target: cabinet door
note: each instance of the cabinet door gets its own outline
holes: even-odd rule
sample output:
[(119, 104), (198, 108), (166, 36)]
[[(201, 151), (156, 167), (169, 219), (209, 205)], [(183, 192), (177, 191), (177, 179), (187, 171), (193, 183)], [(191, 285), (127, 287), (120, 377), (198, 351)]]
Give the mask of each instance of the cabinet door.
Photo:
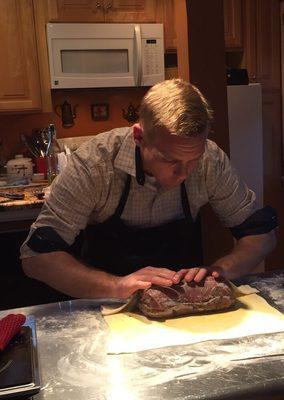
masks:
[(39, 110), (41, 106), (40, 86), (34, 21), (33, 8), (32, 0), (6, 0), (0, 2), (0, 42), (1, 52), (0, 75), (0, 112), (15, 112), (33, 110)]
[(143, 22), (147, 23), (156, 22), (156, 16), (157, 12), (156, 5), (156, 0), (104, 0), (105, 20), (107, 22)]
[(241, 66), (248, 69), (250, 82), (258, 82), (262, 84), (263, 90), (270, 89), (274, 89), (279, 90), (280, 74), (280, 45), (279, 41), (280, 33), (280, 4), (278, 0), (246, 0), (244, 11), (244, 53)]
[(242, 4), (241, 0), (223, 0), (224, 12), (224, 22), (225, 42), (225, 46), (227, 50), (241, 50), (243, 45), (242, 38)]
[(104, 0), (48, 0), (48, 12), (50, 21), (63, 22), (104, 22)]
[(244, 38), (243, 36), (244, 49), (241, 67), (247, 69), (250, 83), (254, 83), (257, 82), (257, 62), (256, 39), (256, 28), (257, 22), (256, 17), (257, 9), (255, 0), (246, 0), (244, 4), (243, 12), (243, 16)]
[[(167, 52), (177, 51), (177, 39), (175, 19), (175, 4), (174, 0), (157, 0), (157, 13), (156, 22), (163, 23), (164, 27), (164, 41), (165, 51)], [(182, 2), (182, 0), (179, 1)]]
[(258, 82), (260, 82), (264, 88), (271, 90), (274, 89), (279, 90), (280, 74), (280, 4), (278, 0), (256, 0), (256, 19), (257, 17), (256, 32), (257, 76)]

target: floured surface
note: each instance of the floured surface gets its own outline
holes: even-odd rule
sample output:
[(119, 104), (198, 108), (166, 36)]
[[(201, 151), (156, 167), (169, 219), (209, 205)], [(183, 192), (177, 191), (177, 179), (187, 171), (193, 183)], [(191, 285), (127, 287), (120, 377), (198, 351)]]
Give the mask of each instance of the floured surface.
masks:
[(109, 354), (113, 354), (134, 352), (174, 345), (190, 344), (208, 340), (239, 338), (250, 335), (284, 331), (284, 316), (278, 311), (269, 305), (266, 301), (256, 294), (251, 294), (238, 298), (238, 308), (230, 311), (204, 315), (193, 315), (186, 317), (171, 319), (161, 322), (148, 319), (141, 315), (133, 313), (122, 313), (113, 315), (105, 316), (105, 320), (109, 326), (110, 332), (107, 350)]

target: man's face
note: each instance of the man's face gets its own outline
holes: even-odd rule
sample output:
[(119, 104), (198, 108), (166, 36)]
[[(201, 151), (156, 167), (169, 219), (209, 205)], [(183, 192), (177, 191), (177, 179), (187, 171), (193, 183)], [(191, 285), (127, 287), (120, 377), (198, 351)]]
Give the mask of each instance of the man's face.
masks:
[(160, 131), (151, 144), (147, 143), (143, 140), (141, 141), (140, 146), (144, 171), (149, 174), (154, 176), (161, 185), (168, 188), (175, 187), (181, 184), (195, 167), (205, 150), (206, 134), (195, 137), (181, 137), (171, 134), (166, 131)]

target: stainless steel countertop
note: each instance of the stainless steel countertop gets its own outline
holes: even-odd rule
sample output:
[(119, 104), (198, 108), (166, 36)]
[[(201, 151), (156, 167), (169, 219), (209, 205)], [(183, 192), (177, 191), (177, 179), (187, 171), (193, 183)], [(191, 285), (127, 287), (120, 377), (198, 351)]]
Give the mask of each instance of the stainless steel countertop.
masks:
[[(22, 312), (27, 315), (32, 315), (36, 318), (41, 383), (42, 391), (33, 399), (60, 400), (111, 400), (115, 399), (132, 400), (149, 399), (153, 400), (164, 399), (188, 400), (199, 399), (227, 399), (252, 398), (246, 396), (275, 391), (284, 391), (284, 332), (270, 335), (259, 335), (232, 340), (211, 341), (184, 346), (175, 346), (132, 354), (116, 355), (106, 355), (106, 347), (108, 336), (107, 327), (98, 309), (100, 302), (92, 300), (75, 300), (66, 302), (28, 307), (0, 312), (0, 316), (13, 312)], [(273, 277), (267, 285), (271, 287), (271, 291), (276, 293), (284, 281), (284, 274)]]

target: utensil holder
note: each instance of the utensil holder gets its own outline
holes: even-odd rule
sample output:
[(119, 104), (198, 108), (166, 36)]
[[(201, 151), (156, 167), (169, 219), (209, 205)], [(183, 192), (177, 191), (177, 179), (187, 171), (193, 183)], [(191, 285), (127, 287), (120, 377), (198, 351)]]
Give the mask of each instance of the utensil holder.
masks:
[(47, 177), (47, 164), (46, 157), (36, 157), (35, 160), (36, 172), (39, 173), (44, 173), (44, 179), (48, 178)]

